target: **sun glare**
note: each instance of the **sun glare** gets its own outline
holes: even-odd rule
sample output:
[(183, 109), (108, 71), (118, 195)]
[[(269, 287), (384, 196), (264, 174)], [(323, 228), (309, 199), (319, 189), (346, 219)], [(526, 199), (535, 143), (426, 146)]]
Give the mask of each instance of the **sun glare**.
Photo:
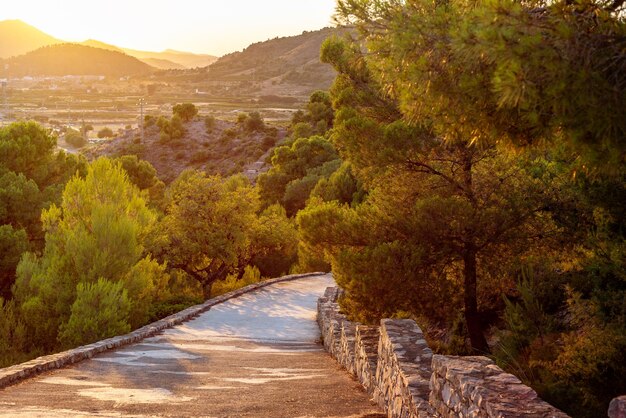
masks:
[(251, 43), (280, 36), (296, 35), (305, 30), (314, 30), (331, 25), (331, 16), (335, 6), (335, 0), (270, 0), (262, 2), (247, 0), (234, 0), (226, 2), (195, 0), (176, 2), (161, 0), (146, 0), (128, 1), (120, 0), (96, 1), (66, 0), (58, 1), (25, 1), (9, 2), (0, 8), (0, 20), (19, 19), (59, 39), (70, 41), (81, 41), (92, 39), (128, 48), (157, 51), (172, 49), (219, 55), (242, 49)]

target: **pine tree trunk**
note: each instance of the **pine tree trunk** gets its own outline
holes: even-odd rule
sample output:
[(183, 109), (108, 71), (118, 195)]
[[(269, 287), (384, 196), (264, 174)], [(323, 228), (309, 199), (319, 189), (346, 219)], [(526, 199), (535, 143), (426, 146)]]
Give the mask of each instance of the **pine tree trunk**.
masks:
[(485, 354), (489, 352), (489, 348), (483, 332), (482, 325), (478, 314), (477, 303), (477, 278), (476, 255), (476, 251), (471, 244), (464, 252), (464, 297), (465, 319), (470, 340), (473, 351), (478, 354)]
[[(489, 352), (489, 348), (483, 332), (482, 325), (478, 314), (477, 303), (477, 250), (475, 245), (473, 228), (469, 227), (467, 230), (465, 240), (465, 248), (463, 253), (464, 267), (464, 304), (466, 325), (472, 348), (472, 351), (478, 354), (484, 354)], [(466, 196), (470, 202), (475, 211), (477, 211), (477, 202), (474, 195), (472, 174), (473, 166), (473, 148), (466, 146), (463, 151), (463, 184)]]

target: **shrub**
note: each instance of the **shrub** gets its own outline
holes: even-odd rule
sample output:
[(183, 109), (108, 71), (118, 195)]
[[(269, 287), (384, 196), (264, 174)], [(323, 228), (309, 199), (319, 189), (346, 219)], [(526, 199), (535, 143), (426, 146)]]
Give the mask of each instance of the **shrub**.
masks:
[(190, 103), (184, 103), (182, 104), (178, 104), (173, 107), (173, 116), (177, 116), (183, 120), (183, 121), (187, 122), (191, 120), (198, 114), (198, 110), (194, 104)]
[(259, 269), (253, 266), (246, 266), (243, 275), (240, 279), (234, 274), (229, 275), (225, 280), (215, 282), (212, 287), (211, 294), (214, 297), (221, 295), (228, 292), (233, 291), (258, 282), (261, 281), (261, 277)]
[(83, 147), (87, 142), (83, 135), (79, 131), (69, 128), (68, 128), (65, 134), (65, 142), (74, 147), (79, 148)]
[(114, 136), (114, 134), (111, 128), (105, 127), (98, 131), (97, 136), (99, 138), (109, 138)]
[(121, 282), (114, 283), (102, 278), (95, 283), (78, 283), (76, 290), (77, 294), (76, 299), (71, 308), (71, 315), (69, 321), (60, 328), (59, 340), (65, 347), (72, 347), (90, 343), (117, 335), (121, 335), (130, 331), (130, 326), (128, 322), (131, 304)]
[(212, 132), (215, 127), (216, 123), (216, 120), (214, 116), (208, 115), (206, 115), (204, 120), (205, 126), (207, 133)]

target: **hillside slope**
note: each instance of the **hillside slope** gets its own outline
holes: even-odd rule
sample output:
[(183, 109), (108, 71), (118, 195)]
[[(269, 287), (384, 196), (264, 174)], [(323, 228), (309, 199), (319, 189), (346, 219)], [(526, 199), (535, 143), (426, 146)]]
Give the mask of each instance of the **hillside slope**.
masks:
[(113, 76), (146, 75), (154, 71), (155, 69), (133, 57), (119, 52), (75, 44), (59, 44), (40, 48), (23, 55), (0, 61), (1, 65), (8, 65), (8, 75), (13, 77), (32, 76), (98, 75)]
[[(159, 178), (169, 184), (183, 171), (189, 168), (201, 170), (211, 174), (229, 175), (242, 172), (250, 178), (255, 178), (258, 172), (265, 171), (265, 158), (269, 149), (276, 143), (282, 141), (286, 135), (285, 128), (277, 128), (273, 135), (271, 129), (267, 132), (244, 132), (235, 123), (218, 119), (213, 130), (207, 134), (203, 119), (198, 118), (184, 125), (186, 131), (181, 139), (164, 142), (160, 139), (159, 130), (155, 125), (145, 129), (145, 143), (139, 143), (139, 129), (128, 130), (117, 137), (99, 144), (91, 145), (81, 150), (90, 160), (102, 156), (115, 157), (128, 154), (134, 154), (152, 164), (157, 171)], [(268, 135), (271, 139), (268, 143)]]
[(319, 57), (321, 45), (325, 39), (334, 34), (338, 34), (338, 30), (334, 28), (325, 28), (317, 31), (304, 32), (300, 35), (273, 39), (263, 42), (254, 43), (241, 52), (237, 52), (226, 55), (218, 60), (208, 68), (208, 76), (211, 80), (232, 81), (247, 81), (260, 84), (260, 90), (277, 90), (270, 88), (282, 85), (286, 91), (296, 85), (324, 89), (328, 88), (335, 77), (335, 73), (331, 66), (320, 62)]
[(45, 46), (63, 42), (43, 32), (38, 29), (19, 20), (6, 20), (0, 22), (0, 58), (7, 58), (18, 55), (21, 55)]

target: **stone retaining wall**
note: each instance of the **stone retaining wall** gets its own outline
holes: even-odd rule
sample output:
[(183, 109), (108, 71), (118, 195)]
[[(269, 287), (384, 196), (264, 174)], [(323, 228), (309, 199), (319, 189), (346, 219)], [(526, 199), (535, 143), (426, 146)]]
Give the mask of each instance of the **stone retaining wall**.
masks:
[(429, 384), (431, 373), (431, 365), (433, 354), (425, 341), (421, 330), (413, 320), (401, 320), (383, 319), (381, 322), (377, 365), (374, 386), (374, 400), (387, 411), (390, 417), (435, 417), (434, 410), (430, 407), (428, 400), (430, 391)]
[(505, 372), (492, 361), (486, 357), (462, 357), (434, 355), (432, 363), (432, 369), (430, 402), (442, 418), (470, 417), (485, 418), (490, 417), (567, 418), (566, 414), (540, 399), (535, 391), (521, 382), (518, 378), (511, 374)]
[(5, 368), (0, 370), (0, 388), (14, 384), (20, 381), (46, 371), (63, 367), (92, 357), (97, 354), (137, 342), (154, 335), (163, 330), (174, 326), (193, 318), (206, 311), (215, 305), (236, 297), (279, 282), (289, 281), (307, 277), (325, 274), (318, 272), (296, 275), (290, 275), (255, 283), (208, 300), (201, 304), (193, 306), (133, 331), (127, 334), (110, 338), (87, 345), (50, 355), (39, 357), (30, 361)]
[[(486, 357), (460, 357), (433, 355), (425, 340), (421, 330), (413, 320), (382, 319), (380, 328), (352, 323), (341, 313), (337, 301), (342, 291), (336, 288), (328, 288), (318, 303), (318, 321), (325, 347), (350, 373), (354, 375), (372, 397), (387, 413), (389, 417), (414, 418), (439, 417), (443, 418), (454, 417), (497, 418), (514, 417), (566, 418), (566, 414), (541, 400), (534, 390), (524, 385), (513, 375), (506, 373)], [(615, 411), (619, 408), (616, 402)]]

